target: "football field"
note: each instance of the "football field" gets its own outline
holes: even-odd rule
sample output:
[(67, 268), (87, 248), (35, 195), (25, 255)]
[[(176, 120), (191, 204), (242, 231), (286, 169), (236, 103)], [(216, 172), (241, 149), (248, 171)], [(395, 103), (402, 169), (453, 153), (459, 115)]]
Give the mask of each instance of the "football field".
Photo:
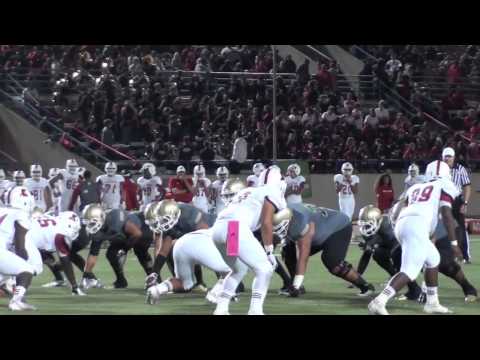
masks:
[[(90, 289), (85, 297), (71, 297), (69, 288), (42, 289), (41, 285), (52, 280), (52, 275), (46, 267), (40, 276), (35, 278), (28, 294), (28, 302), (39, 309), (34, 312), (15, 313), (15, 315), (31, 314), (48, 315), (76, 314), (83, 315), (157, 315), (165, 314), (188, 315), (211, 315), (215, 307), (206, 301), (203, 295), (198, 293), (182, 294), (170, 294), (162, 298), (156, 306), (146, 305), (143, 287), (145, 275), (134, 255), (131, 251), (125, 265), (129, 288), (120, 290), (108, 289)], [(305, 280), (306, 294), (298, 298), (289, 298), (277, 295), (282, 281), (274, 274), (265, 305), (265, 314), (270, 315), (288, 314), (351, 315), (368, 315), (366, 307), (369, 299), (356, 296), (357, 290), (347, 288), (347, 283), (329, 274), (321, 262), (320, 253), (310, 259)], [(460, 287), (449, 279), (440, 274), (440, 285), (439, 292), (441, 303), (459, 315), (480, 314), (480, 302), (466, 304)], [(480, 237), (472, 238), (473, 265), (463, 265), (464, 272), (475, 287), (480, 287)], [(388, 308), (392, 315), (422, 315), (422, 306), (416, 302), (392, 300)], [(365, 274), (366, 280), (374, 284), (377, 292), (383, 289), (383, 283), (388, 280), (387, 274), (372, 260)], [(249, 299), (252, 276), (248, 274), (245, 283), (248, 290), (240, 296), (238, 303), (232, 303), (230, 309), (231, 315), (246, 314), (249, 306)], [(112, 271), (102, 251), (95, 272), (105, 285), (110, 286), (114, 279)], [(360, 250), (357, 245), (350, 245), (348, 259), (356, 267), (360, 254)], [(204, 270), (204, 276), (207, 284), (210, 288), (216, 281), (215, 275), (210, 270)], [(8, 299), (0, 297), (0, 315), (13, 313), (7, 309)], [(170, 275), (166, 266), (161, 276), (166, 278)], [(77, 271), (77, 280), (81, 274)]]

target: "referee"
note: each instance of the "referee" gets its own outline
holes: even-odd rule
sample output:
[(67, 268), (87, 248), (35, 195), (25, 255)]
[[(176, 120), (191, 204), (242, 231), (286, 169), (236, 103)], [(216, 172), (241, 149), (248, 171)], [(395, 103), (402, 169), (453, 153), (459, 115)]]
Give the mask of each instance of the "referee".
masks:
[(455, 152), (453, 148), (448, 147), (443, 150), (442, 155), (443, 161), (447, 163), (451, 169), (452, 181), (462, 195), (456, 198), (452, 206), (453, 217), (456, 219), (460, 228), (459, 245), (463, 255), (464, 263), (470, 264), (470, 253), (469, 236), (465, 226), (465, 215), (467, 211), (467, 207), (471, 194), (471, 181), (467, 169), (460, 164), (455, 162)]

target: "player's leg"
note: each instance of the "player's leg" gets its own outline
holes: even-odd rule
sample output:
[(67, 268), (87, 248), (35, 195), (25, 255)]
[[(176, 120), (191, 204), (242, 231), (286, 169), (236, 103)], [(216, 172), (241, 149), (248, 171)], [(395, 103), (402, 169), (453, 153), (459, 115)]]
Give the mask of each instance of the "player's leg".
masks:
[(323, 250), (321, 255), (322, 261), (330, 273), (347, 281), (361, 290), (359, 295), (366, 296), (374, 291), (373, 285), (366, 282), (363, 278), (353, 267), (350, 263), (345, 260), (352, 233), (352, 226), (351, 224), (331, 235), (325, 242), (322, 247)]
[(34, 271), (34, 276), (36, 276), (40, 275), (43, 271), (43, 264), (42, 257), (39, 250), (29, 237), (26, 237), (25, 242), (25, 249), (28, 255), (27, 263), (28, 263), (33, 267)]
[(133, 247), (134, 252), (140, 264), (144, 270), (147, 276), (153, 272), (153, 261), (152, 257), (149, 252), (149, 248), (152, 240), (150, 239), (141, 238)]
[[(419, 300), (422, 294), (422, 289), (415, 280), (414, 280), (407, 283), (408, 291), (397, 299), (402, 300), (411, 300), (415, 301)], [(400, 271), (401, 265), (402, 249), (400, 245), (397, 245), (391, 252), (391, 257), (393, 264), (393, 268), (395, 269), (395, 273), (393, 275)]]
[(61, 264), (57, 261), (52, 253), (42, 250), (40, 252), (42, 259), (43, 263), (48, 267), (53, 274), (55, 279), (51, 282), (42, 285), (42, 287), (54, 287), (65, 286), (65, 282), (64, 278), (62, 274), (62, 268)]
[(447, 313), (451, 312), (447, 308), (442, 306), (439, 301), (438, 294), (438, 269), (440, 262), (440, 255), (437, 249), (434, 244), (429, 240), (425, 245), (427, 250), (427, 254), (425, 262), (425, 281), (427, 289), (426, 303), (424, 307), (424, 311), (428, 313)]
[(115, 288), (124, 288), (128, 287), (128, 283), (125, 277), (123, 269), (119, 256), (119, 252), (125, 252), (125, 245), (118, 241), (113, 241), (107, 249), (106, 253), (106, 257), (110, 264), (114, 272), (116, 279), (113, 284)]

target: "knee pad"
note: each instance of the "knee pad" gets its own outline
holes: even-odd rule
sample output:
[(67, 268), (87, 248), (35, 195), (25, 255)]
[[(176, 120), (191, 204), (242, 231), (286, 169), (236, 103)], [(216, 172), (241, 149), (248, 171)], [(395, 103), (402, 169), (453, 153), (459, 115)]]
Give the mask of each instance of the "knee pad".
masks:
[(454, 278), (460, 269), (461, 269), (459, 265), (454, 261), (442, 262), (441, 260), (439, 267), (439, 272), (450, 278)]
[(344, 277), (349, 273), (353, 266), (349, 263), (346, 261), (341, 261), (338, 265), (334, 266), (333, 267), (328, 269), (333, 275), (343, 278)]

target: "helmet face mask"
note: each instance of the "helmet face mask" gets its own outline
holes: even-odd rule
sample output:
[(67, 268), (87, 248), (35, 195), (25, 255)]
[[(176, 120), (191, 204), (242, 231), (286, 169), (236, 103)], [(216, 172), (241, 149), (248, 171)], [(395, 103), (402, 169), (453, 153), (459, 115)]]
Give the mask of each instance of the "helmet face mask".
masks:
[(42, 167), (39, 165), (35, 164), (30, 166), (30, 175), (32, 179), (37, 180), (38, 180), (42, 177), (43, 173)]
[(82, 213), (82, 222), (86, 228), (86, 232), (91, 235), (96, 233), (101, 230), (101, 229), (105, 223), (106, 218), (106, 214), (103, 208), (98, 204), (90, 204), (85, 207)]
[(353, 168), (352, 164), (348, 163), (344, 163), (341, 168), (341, 171), (344, 176), (348, 176), (353, 174)]
[(200, 178), (206, 177), (205, 176), (206, 172), (204, 166), (202, 165), (196, 165), (194, 168), (194, 176)]
[(68, 172), (72, 175), (75, 175), (78, 167), (78, 164), (76, 160), (74, 159), (68, 159), (66, 163), (66, 168)]
[(148, 225), (153, 232), (158, 233), (165, 232), (170, 230), (177, 224), (181, 214), (181, 210), (178, 205), (174, 200), (163, 200), (157, 203), (153, 203), (144, 210), (146, 224)]
[(15, 171), (13, 174), (13, 178), (16, 184), (16, 186), (23, 186), (24, 182), (24, 181), (26, 177), (24, 172), (20, 170), (21, 171)]
[(359, 230), (362, 235), (368, 237), (375, 235), (379, 230), (383, 220), (383, 215), (379, 209), (372, 205), (368, 205), (360, 210), (359, 215), (358, 226), (359, 224)]
[(264, 163), (256, 163), (255, 165), (254, 163), (252, 170), (255, 176), (256, 174), (257, 178), (265, 168), (266, 167), (262, 164)]
[(117, 172), (117, 165), (113, 162), (108, 162), (105, 166), (105, 173), (109, 176), (114, 176)]
[(300, 175), (301, 171), (301, 170), (298, 164), (291, 164), (287, 169), (287, 174), (292, 178), (294, 178)]
[(225, 205), (229, 205), (232, 201), (234, 196), (239, 192), (245, 188), (246, 188), (246, 186), (240, 179), (236, 178), (234, 179), (228, 179), (224, 184), (222, 187), (221, 194), (221, 198)]
[(217, 178), (221, 181), (226, 181), (229, 175), (229, 172), (227, 168), (223, 166), (217, 169), (216, 174)]

